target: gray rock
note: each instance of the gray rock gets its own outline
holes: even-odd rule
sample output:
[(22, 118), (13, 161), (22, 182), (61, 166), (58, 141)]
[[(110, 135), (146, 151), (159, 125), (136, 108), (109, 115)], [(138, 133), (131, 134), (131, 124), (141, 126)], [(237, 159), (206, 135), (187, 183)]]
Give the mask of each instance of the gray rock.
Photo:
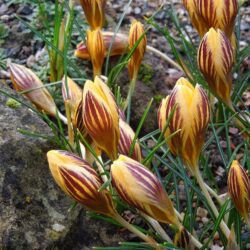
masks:
[[(79, 204), (69, 213), (72, 202), (56, 185), (50, 174), (46, 158), (46, 152), (51, 149), (57, 147), (49, 140), (25, 136), (19, 133), (16, 129), (20, 128), (47, 135), (52, 136), (50, 129), (47, 125), (26, 107), (21, 107), (13, 109), (5, 105), (7, 98), (0, 93), (0, 249), (69, 249), (89, 249), (93, 246), (115, 245), (122, 239), (117, 236), (117, 228), (89, 218)], [(12, 94), (12, 90), (4, 89)]]

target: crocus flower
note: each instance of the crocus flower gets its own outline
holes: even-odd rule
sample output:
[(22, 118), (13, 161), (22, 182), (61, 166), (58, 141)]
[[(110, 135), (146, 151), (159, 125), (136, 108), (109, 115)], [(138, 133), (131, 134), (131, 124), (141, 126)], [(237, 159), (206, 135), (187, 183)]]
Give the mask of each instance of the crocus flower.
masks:
[(234, 30), (235, 19), (238, 12), (238, 5), (237, 0), (219, 0), (221, 1), (213, 0), (183, 0), (183, 3), (188, 12), (191, 19), (192, 24), (197, 30), (201, 38), (211, 28), (218, 29), (222, 30), (228, 38), (235, 49), (236, 45), (236, 40)]
[(87, 47), (90, 57), (91, 61), (93, 66), (94, 76), (98, 76), (101, 75), (102, 66), (104, 61), (105, 55), (105, 50), (103, 37), (101, 31), (98, 29), (94, 29), (96, 30), (88, 30), (87, 33)]
[(179, 222), (174, 211), (173, 205), (166, 192), (163, 188), (160, 182), (155, 175), (151, 173), (148, 169), (138, 162), (124, 155), (120, 155), (118, 159), (112, 163), (111, 170), (112, 182), (121, 198), (130, 205), (134, 207), (148, 215), (153, 218), (159, 221), (164, 223), (173, 224), (179, 227)]
[[(110, 55), (111, 56), (121, 55), (127, 52), (128, 46), (128, 36), (120, 33), (115, 34), (113, 32), (103, 31), (102, 34), (104, 42), (105, 54), (105, 58), (108, 54), (111, 43), (112, 45)], [(90, 55), (87, 48), (86, 44), (82, 41), (77, 45), (77, 49), (75, 51), (75, 56), (85, 60), (90, 60)], [(114, 41), (113, 41), (114, 34), (115, 36)]]
[(143, 59), (147, 44), (147, 41), (146, 36), (144, 33), (144, 29), (142, 24), (141, 23), (141, 22), (134, 20), (130, 28), (129, 35), (129, 47), (131, 50), (140, 39), (140, 41), (138, 45), (135, 49), (129, 61), (128, 66), (130, 78), (131, 79), (138, 76), (137, 75), (139, 70), (139, 68)]
[[(120, 137), (119, 141), (118, 148), (119, 153), (125, 155), (129, 156), (130, 148), (134, 139), (135, 135), (134, 131), (133, 130), (124, 120), (120, 119), (119, 120)], [(136, 140), (135, 146), (132, 154), (131, 157), (139, 162), (141, 162), (142, 158), (140, 145), (138, 140)]]
[(96, 143), (112, 160), (116, 159), (118, 154), (119, 130), (119, 120), (118, 109), (114, 97), (112, 93), (108, 87), (99, 77), (95, 77), (94, 82), (87, 80), (84, 86), (83, 97), (82, 112), (84, 124), (86, 128), (88, 133)]
[(97, 213), (103, 214), (108, 216), (112, 216), (116, 213), (114, 207), (110, 193), (106, 190), (100, 191), (99, 190), (103, 183), (101, 179), (96, 172), (86, 161), (71, 153), (66, 151), (56, 150), (52, 150), (47, 153), (48, 161), (51, 173), (59, 187), (68, 195), (89, 209)]
[(21, 65), (12, 63), (9, 65), (10, 69), (11, 81), (12, 81), (14, 89), (19, 92), (26, 91), (27, 91), (24, 95), (36, 106), (38, 110), (45, 112), (53, 116), (56, 116), (56, 105), (52, 97), (41, 81), (36, 75), (33, 71)]
[(231, 107), (232, 106), (230, 94), (232, 87), (232, 73), (231, 73), (234, 60), (233, 50), (231, 45), (228, 39), (222, 31), (211, 28), (205, 35), (202, 40), (199, 47), (198, 52), (197, 59), (199, 67), (211, 89), (227, 104)]
[[(179, 130), (181, 131), (175, 135), (167, 142), (172, 153), (181, 157), (183, 161), (190, 169), (192, 172), (198, 170), (198, 163), (199, 157), (205, 138), (205, 134), (210, 118), (210, 112), (209, 103), (205, 92), (200, 85), (193, 86), (186, 78), (180, 78), (177, 82), (171, 94), (163, 102), (158, 113), (159, 116), (158, 121), (160, 120), (159, 125), (162, 130), (165, 126), (166, 120), (170, 115), (172, 110), (174, 112), (172, 118), (169, 122), (169, 127), (165, 133), (166, 137)], [(175, 112), (173, 110), (175, 106)]]
[(248, 175), (245, 170), (241, 166), (237, 160), (234, 160), (231, 165), (228, 176), (228, 191), (231, 198), (236, 208), (241, 216), (249, 223), (249, 219), (248, 215), (250, 211), (250, 180)]
[(92, 30), (93, 29), (102, 28), (104, 24), (105, 18), (105, 10), (106, 0), (80, 0), (80, 3), (82, 7), (85, 14), (87, 20)]

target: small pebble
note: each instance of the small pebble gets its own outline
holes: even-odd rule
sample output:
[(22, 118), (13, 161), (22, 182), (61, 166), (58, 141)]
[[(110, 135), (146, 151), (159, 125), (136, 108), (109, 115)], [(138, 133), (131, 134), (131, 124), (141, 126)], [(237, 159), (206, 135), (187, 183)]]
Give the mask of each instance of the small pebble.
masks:
[(197, 216), (202, 217), (200, 218), (207, 217), (208, 211), (206, 209), (199, 207), (198, 206), (197, 212)]
[(57, 232), (62, 232), (65, 228), (65, 226), (57, 223), (56, 223), (52, 225), (52, 229)]

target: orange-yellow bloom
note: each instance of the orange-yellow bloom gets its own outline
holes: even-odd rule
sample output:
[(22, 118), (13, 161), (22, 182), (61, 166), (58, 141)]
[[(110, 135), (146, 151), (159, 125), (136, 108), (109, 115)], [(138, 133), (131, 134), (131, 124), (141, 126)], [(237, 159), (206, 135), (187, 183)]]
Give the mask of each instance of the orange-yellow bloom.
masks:
[(197, 30), (201, 38), (211, 28), (218, 29), (222, 30), (226, 35), (235, 49), (236, 45), (236, 40), (234, 32), (234, 28), (235, 20), (238, 10), (238, 4), (237, 0), (219, 0), (221, 1), (215, 0), (183, 0), (183, 3), (189, 14), (191, 21), (193, 25)]
[(160, 122), (159, 124), (161, 129), (163, 129), (166, 123), (166, 119), (170, 116), (172, 109), (176, 107), (172, 117), (169, 122), (169, 127), (165, 133), (165, 137), (179, 130), (181, 131), (175, 135), (167, 142), (172, 153), (180, 156), (185, 164), (189, 167), (191, 171), (197, 171), (199, 157), (205, 138), (205, 134), (210, 118), (210, 112), (209, 103), (205, 92), (198, 83), (195, 87), (184, 78), (180, 78), (177, 82), (172, 92), (167, 99), (163, 101), (162, 108), (160, 108), (159, 115), (163, 118), (159, 118)]
[(219, 0), (221, 1), (215, 0), (194, 0), (197, 1), (197, 6), (198, 12), (205, 22), (209, 28), (213, 28), (222, 30), (226, 35), (230, 40), (234, 34), (233, 35), (234, 29), (235, 19), (237, 15), (238, 11), (238, 1), (236, 0)]
[(106, 0), (80, 0), (80, 3), (82, 7), (85, 14), (87, 20), (92, 30), (93, 29), (102, 28), (104, 24), (105, 20), (105, 10)]
[(41, 81), (36, 75), (33, 71), (21, 65), (12, 63), (10, 65), (10, 70), (11, 80), (13, 84), (14, 89), (19, 92), (26, 91), (27, 91), (24, 95), (36, 106), (38, 110), (43, 111), (53, 116), (56, 116), (56, 105), (52, 97), (47, 89), (46, 89)]
[[(103, 40), (104, 40), (105, 54), (105, 58), (108, 54), (111, 43), (112, 45), (110, 55), (111, 56), (121, 55), (127, 52), (128, 46), (128, 36), (124, 34), (118, 33), (115, 36), (114, 42), (113, 40), (114, 34), (115, 33), (104, 31), (106, 32), (102, 32)], [(77, 45), (77, 49), (75, 51), (75, 56), (85, 60), (90, 60), (90, 56), (86, 45), (83, 41)]]
[(112, 93), (108, 87), (99, 77), (95, 77), (94, 82), (87, 80), (84, 86), (83, 97), (83, 101), (82, 110), (83, 120), (88, 133), (96, 143), (112, 160), (116, 159), (118, 154), (119, 130), (119, 120), (118, 109), (114, 97)]
[(198, 52), (197, 59), (199, 67), (211, 89), (226, 103), (231, 107), (231, 99), (230, 94), (232, 87), (232, 74), (231, 72), (233, 64), (234, 59), (233, 50), (231, 45), (229, 41), (225, 35), (221, 30), (216, 30), (212, 28), (205, 35), (202, 40), (199, 47)]
[(47, 153), (48, 161), (51, 173), (59, 187), (68, 195), (85, 206), (89, 209), (97, 213), (103, 214), (109, 216), (113, 216), (115, 212), (114, 206), (112, 200), (110, 193), (106, 190), (98, 191), (103, 184), (101, 179), (96, 172), (86, 161), (71, 153), (66, 151), (56, 150), (52, 150)]
[(138, 162), (124, 155), (120, 155), (118, 159), (114, 161), (111, 167), (112, 182), (121, 198), (130, 205), (138, 209), (153, 218), (159, 221), (164, 223), (173, 224), (179, 227), (179, 222), (174, 211), (173, 205), (166, 192), (163, 188), (160, 182), (155, 175), (151, 173), (148, 169)]
[(230, 168), (228, 176), (228, 191), (235, 206), (238, 211), (243, 218), (249, 223), (249, 219), (248, 215), (250, 212), (250, 180), (248, 175), (244, 169), (241, 166), (237, 160), (234, 160)]
[(141, 23), (141, 22), (134, 20), (131, 26), (129, 34), (129, 49), (132, 49), (139, 40), (140, 40), (139, 44), (138, 45), (135, 49), (132, 56), (131, 57), (128, 64), (129, 74), (131, 79), (137, 76), (139, 69), (140, 66), (143, 59), (147, 44), (147, 41), (146, 36), (144, 33), (144, 29), (142, 24)]
[(157, 117), (158, 119), (158, 125), (161, 132), (163, 132), (165, 128), (165, 133), (164, 132), (165, 137), (169, 136), (170, 134), (169, 129), (164, 127), (166, 126), (167, 117), (166, 114), (168, 100), (169, 98), (169, 96), (165, 96), (167, 97), (163, 99), (162, 100), (158, 109)]
[[(124, 121), (121, 119), (119, 119), (120, 138), (119, 140), (118, 149), (119, 153), (125, 155), (129, 156), (130, 147), (131, 147), (135, 134), (131, 127)], [(140, 145), (138, 140), (136, 140), (135, 146), (132, 154), (131, 157), (139, 162), (141, 162), (142, 158)]]
[(90, 57), (91, 61), (93, 66), (94, 76), (98, 76), (101, 75), (102, 66), (104, 61), (105, 55), (105, 49), (103, 37), (101, 31), (98, 29), (94, 30), (88, 30), (87, 33), (87, 47)]

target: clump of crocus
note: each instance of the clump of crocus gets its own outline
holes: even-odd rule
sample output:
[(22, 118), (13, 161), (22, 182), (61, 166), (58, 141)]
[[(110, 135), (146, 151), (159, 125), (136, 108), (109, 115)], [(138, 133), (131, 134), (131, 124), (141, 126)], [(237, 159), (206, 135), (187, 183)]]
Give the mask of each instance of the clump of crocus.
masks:
[(56, 182), (65, 193), (94, 212), (112, 217), (116, 213), (115, 210), (110, 193), (106, 190), (98, 191), (103, 184), (101, 179), (97, 173), (86, 161), (71, 153), (66, 151), (56, 150), (52, 150), (47, 153), (48, 162), (51, 172)]
[[(210, 112), (209, 103), (205, 92), (200, 85), (193, 86), (186, 78), (180, 78), (177, 82), (171, 94), (162, 101), (158, 113), (158, 120), (160, 129), (163, 130), (165, 126), (167, 118), (169, 117), (172, 111), (174, 112), (172, 118), (169, 122), (169, 126), (165, 133), (166, 137), (179, 130), (181, 131), (171, 138), (168, 142), (169, 147), (172, 153), (180, 156), (185, 164), (189, 167), (192, 172), (195, 172), (198, 167), (198, 162), (201, 149), (204, 143), (206, 130), (210, 119)], [(176, 111), (173, 111), (174, 107)]]
[(100, 29), (96, 29), (94, 30), (88, 30), (87, 33), (87, 45), (88, 53), (89, 53), (93, 68), (94, 76), (98, 76), (101, 75), (102, 67), (104, 61), (105, 55), (105, 50), (103, 37), (101, 32)]
[(200, 36), (203, 37), (206, 32), (211, 28), (218, 29), (222, 30), (228, 38), (232, 44), (235, 49), (236, 45), (236, 41), (234, 31), (235, 19), (237, 15), (238, 11), (238, 4), (237, 0), (219, 0), (221, 1), (213, 0), (183, 0), (184, 5), (187, 10), (188, 11), (193, 25), (197, 30)]
[(231, 165), (228, 176), (228, 191), (231, 198), (234, 204), (240, 215), (244, 218), (248, 225), (249, 227), (250, 225), (249, 215), (250, 211), (250, 181), (249, 177), (244, 168), (242, 168), (238, 161), (234, 160)]
[[(104, 31), (102, 34), (104, 43), (105, 53), (105, 57), (107, 56), (111, 45), (110, 55), (111, 56), (121, 55), (127, 52), (128, 46), (128, 36), (124, 34), (118, 33), (116, 34), (112, 32)], [(77, 49), (75, 51), (75, 56), (85, 60), (90, 60), (90, 55), (87, 48), (86, 44), (82, 41), (77, 45)], [(114, 36), (114, 40), (113, 42), (113, 38)]]
[[(119, 153), (125, 155), (129, 156), (130, 149), (135, 136), (135, 134), (133, 130), (123, 119), (119, 119), (119, 123), (120, 137), (119, 141), (118, 148)], [(130, 157), (139, 162), (141, 162), (142, 158), (140, 145), (138, 139), (137, 139), (135, 143), (134, 149)]]
[(128, 66), (130, 78), (131, 80), (137, 77), (140, 66), (143, 59), (147, 44), (147, 41), (144, 29), (142, 23), (138, 21), (134, 20), (130, 28), (129, 35), (129, 49), (132, 49), (138, 42), (138, 44), (133, 53), (129, 61)]
[(114, 97), (112, 93), (108, 87), (99, 77), (95, 77), (94, 82), (87, 80), (84, 86), (83, 94), (82, 113), (84, 124), (88, 133), (98, 146), (100, 148), (113, 160), (117, 159), (118, 153), (118, 145), (120, 133), (119, 130), (119, 118), (118, 109)]
[(21, 65), (12, 63), (9, 65), (10, 71), (11, 81), (12, 81), (14, 89), (19, 92), (25, 92), (24, 95), (35, 105), (37, 109), (41, 111), (49, 114), (53, 116), (56, 116), (56, 111), (57, 109), (54, 100), (49, 92), (43, 84), (42, 82), (33, 71)]
[(112, 182), (121, 198), (130, 205), (136, 208), (158, 221), (165, 223), (172, 224), (178, 227), (180, 226), (178, 219), (174, 211), (173, 205), (166, 192), (163, 188), (160, 182), (155, 175), (151, 173), (148, 169), (138, 162), (124, 155), (120, 155), (118, 159), (114, 161), (111, 167)]
[(82, 7), (85, 14), (87, 20), (92, 30), (100, 28), (100, 30), (103, 26), (105, 21), (105, 10), (106, 0), (80, 0), (80, 3)]
[(205, 35), (202, 40), (199, 47), (197, 57), (198, 65), (206, 80), (209, 86), (228, 106), (232, 107), (232, 104), (230, 94), (232, 87), (232, 72), (231, 74), (234, 59), (233, 50), (231, 45), (228, 39), (222, 31), (211, 28)]
[(139, 237), (150, 244), (154, 249), (160, 250), (160, 248), (154, 240), (143, 233), (123, 219), (117, 212), (114, 206), (111, 195), (107, 189), (101, 190), (100, 189), (103, 183), (101, 179), (97, 173), (86, 161), (71, 153), (66, 151), (56, 150), (52, 150), (47, 153), (48, 162), (51, 172), (56, 182), (63, 191), (69, 196), (86, 207), (86, 208), (95, 212), (101, 214), (111, 217), (129, 230), (134, 233)]

